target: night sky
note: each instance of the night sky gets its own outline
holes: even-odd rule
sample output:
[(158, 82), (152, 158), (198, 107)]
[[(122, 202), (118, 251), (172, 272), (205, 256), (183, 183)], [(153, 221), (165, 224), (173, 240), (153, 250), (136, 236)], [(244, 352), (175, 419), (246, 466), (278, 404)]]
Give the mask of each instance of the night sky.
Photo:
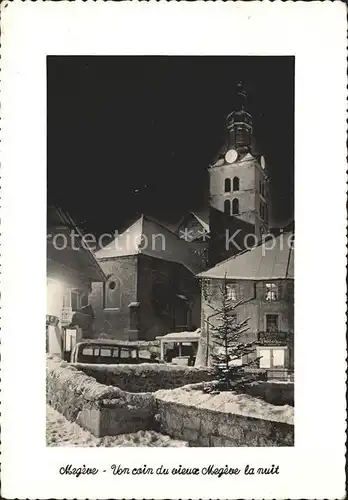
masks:
[(176, 220), (179, 212), (202, 209), (207, 204), (208, 188), (208, 176), (206, 170), (223, 144), (225, 137), (225, 116), (234, 109), (236, 81), (243, 80), (248, 93), (256, 140), (267, 161), (271, 181), (272, 217), (276, 226), (285, 223), (293, 214), (293, 196), (294, 170), (293, 166), (294, 130), (294, 57), (260, 57), (152, 56), (91, 57), (53, 56), (47, 58), (47, 92), (48, 202), (60, 204), (84, 229), (98, 234), (123, 228), (141, 212), (158, 215), (167, 220)]

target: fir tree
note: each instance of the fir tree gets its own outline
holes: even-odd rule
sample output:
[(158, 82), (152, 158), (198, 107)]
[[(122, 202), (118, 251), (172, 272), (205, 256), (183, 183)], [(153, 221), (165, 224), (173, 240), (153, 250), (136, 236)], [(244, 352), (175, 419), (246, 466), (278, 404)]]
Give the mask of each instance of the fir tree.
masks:
[[(212, 348), (211, 358), (212, 362), (212, 371), (215, 376), (216, 383), (207, 385), (206, 389), (208, 392), (215, 391), (219, 391), (242, 390), (244, 387), (257, 379), (257, 375), (245, 369), (256, 363), (259, 358), (255, 358), (251, 360), (245, 361), (245, 357), (256, 351), (255, 345), (256, 341), (243, 343), (243, 336), (249, 329), (247, 319), (239, 324), (233, 311), (244, 302), (242, 301), (234, 303), (229, 296), (226, 277), (223, 282), (219, 287), (219, 292), (221, 297), (220, 306), (215, 307), (208, 303), (209, 307), (213, 310), (215, 319), (214, 324), (206, 320), (210, 327)], [(240, 360), (243, 362), (236, 364), (235, 362)]]

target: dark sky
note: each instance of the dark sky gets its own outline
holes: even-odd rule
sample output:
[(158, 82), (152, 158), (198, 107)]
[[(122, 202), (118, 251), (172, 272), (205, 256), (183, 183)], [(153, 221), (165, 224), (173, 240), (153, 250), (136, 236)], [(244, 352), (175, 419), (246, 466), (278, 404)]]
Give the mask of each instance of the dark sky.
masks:
[(98, 233), (122, 228), (140, 212), (162, 214), (163, 218), (174, 219), (178, 211), (202, 208), (207, 202), (207, 176), (206, 169), (224, 142), (225, 135), (225, 117), (234, 107), (236, 82), (242, 79), (249, 94), (250, 107), (253, 113), (255, 136), (268, 164), (271, 181), (273, 219), (279, 224), (293, 215), (294, 57), (150, 56), (117, 56), (113, 57), (87, 56), (51, 56), (47, 58), (48, 140), (48, 201), (58, 203), (79, 223), (86, 220), (85, 229)]

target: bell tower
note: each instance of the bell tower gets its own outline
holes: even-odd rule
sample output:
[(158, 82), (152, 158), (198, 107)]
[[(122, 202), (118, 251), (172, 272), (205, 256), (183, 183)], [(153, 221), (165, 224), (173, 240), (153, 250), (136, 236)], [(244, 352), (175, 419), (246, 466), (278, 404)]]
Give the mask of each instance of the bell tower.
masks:
[[(233, 221), (238, 227), (238, 220), (245, 231), (254, 233), (258, 241), (268, 230), (268, 179), (266, 162), (264, 156), (257, 151), (253, 130), (253, 121), (248, 102), (248, 96), (242, 84), (238, 82), (236, 92), (236, 102), (235, 109), (226, 116), (226, 139), (223, 147), (215, 160), (209, 167), (210, 206), (211, 210), (223, 214), (228, 223), (228, 227), (233, 227)], [(212, 233), (214, 233), (214, 227), (212, 227)]]

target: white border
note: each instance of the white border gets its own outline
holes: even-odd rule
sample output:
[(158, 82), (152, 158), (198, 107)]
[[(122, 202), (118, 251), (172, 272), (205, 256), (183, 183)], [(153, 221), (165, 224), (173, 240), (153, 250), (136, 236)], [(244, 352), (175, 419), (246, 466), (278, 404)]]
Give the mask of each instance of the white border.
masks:
[[(2, 493), (5, 498), (230, 498), (344, 498), (345, 367), (345, 146), (346, 24), (344, 3), (338, 2), (166, 3), (20, 2), (16, 0), (2, 8), (3, 140), (3, 278), (2, 412)], [(156, 448), (72, 449), (46, 449), (45, 443), (45, 363), (42, 332), (44, 327), (46, 282), (45, 269), (46, 138), (46, 54), (157, 54), (296, 55), (295, 179), (296, 193), (296, 446), (292, 449), (244, 448), (176, 449)], [(154, 478), (145, 476), (136, 480), (111, 476), (71, 478), (61, 477), (57, 471), (64, 463), (106, 465), (121, 462), (125, 464), (182, 464), (188, 466), (210, 464), (241, 466), (248, 462), (261, 466), (278, 463), (282, 474), (270, 477), (206, 478)]]

